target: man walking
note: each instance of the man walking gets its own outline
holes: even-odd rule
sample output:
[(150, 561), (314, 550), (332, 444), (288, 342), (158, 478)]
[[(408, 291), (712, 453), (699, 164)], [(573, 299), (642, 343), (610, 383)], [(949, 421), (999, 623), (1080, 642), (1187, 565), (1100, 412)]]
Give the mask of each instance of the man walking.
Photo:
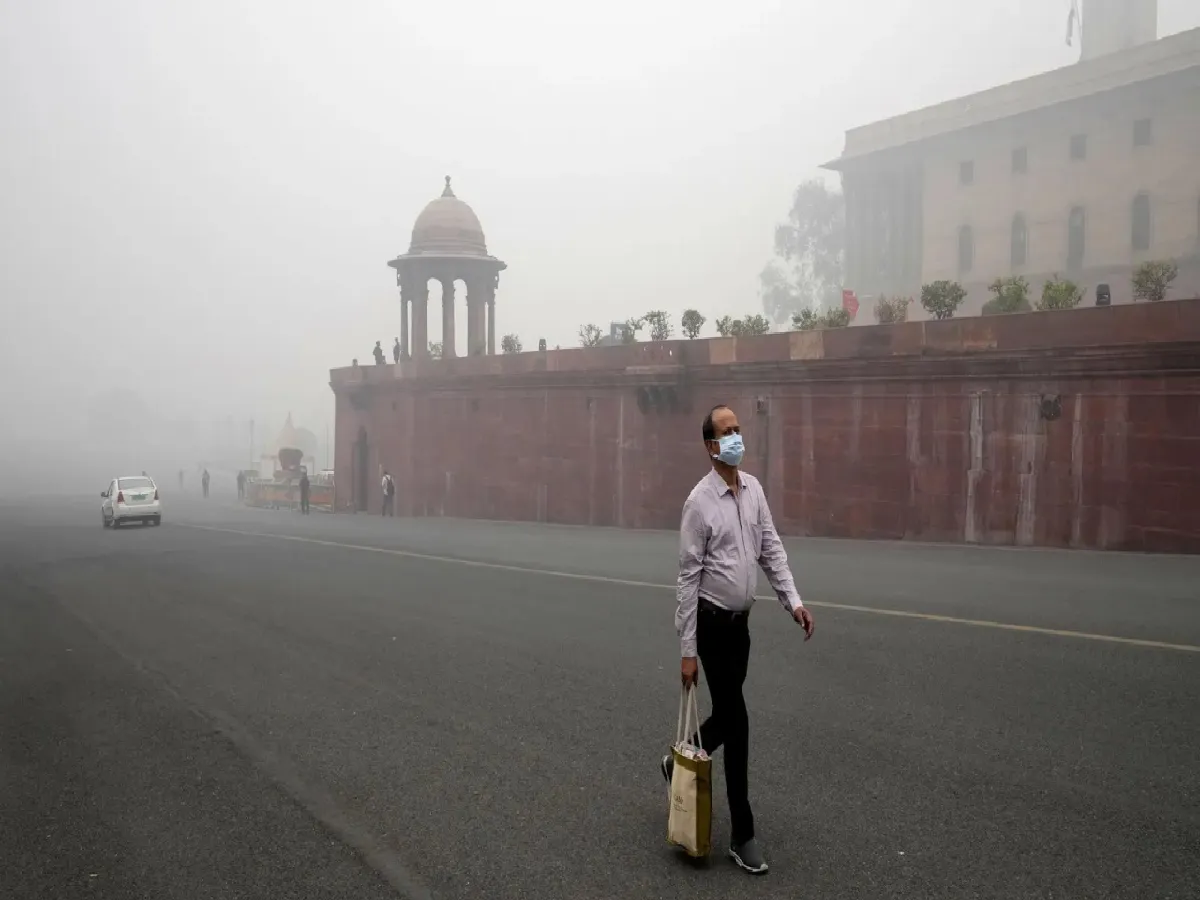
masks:
[(210, 476), (208, 470), (205, 468), (202, 475), (202, 491), (203, 497), (207, 499), (209, 495)]
[[(730, 855), (741, 868), (754, 874), (766, 873), (768, 865), (755, 837), (754, 821), (748, 797), (748, 716), (743, 693), (750, 648), (748, 624), (757, 578), (755, 566), (761, 566), (784, 609), (803, 627), (807, 641), (814, 632), (814, 618), (802, 604), (789, 569), (785, 550), (777, 533), (759, 480), (739, 470), (745, 449), (736, 415), (726, 406), (717, 406), (705, 417), (701, 434), (713, 468), (693, 489), (682, 509), (676, 624), (681, 643), (681, 676), (684, 687), (699, 684), (699, 663), (704, 667), (712, 702), (712, 715), (701, 726), (697, 742), (710, 754), (724, 745), (727, 794), (731, 817)], [(669, 753), (661, 762), (662, 774), (670, 783), (674, 760)]]
[(302, 469), (299, 481), (300, 503), (300, 510), (303, 515), (309, 515), (310, 485), (307, 469)]
[(391, 475), (385, 469), (382, 479), (382, 489), (383, 495), (382, 516), (394, 516), (394, 508), (395, 486)]

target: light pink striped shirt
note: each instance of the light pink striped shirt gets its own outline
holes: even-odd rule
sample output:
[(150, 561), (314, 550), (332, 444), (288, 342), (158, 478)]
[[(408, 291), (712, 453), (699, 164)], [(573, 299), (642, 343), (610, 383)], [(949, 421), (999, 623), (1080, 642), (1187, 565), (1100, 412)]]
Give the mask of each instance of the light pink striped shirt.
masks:
[(696, 657), (696, 617), (700, 597), (730, 611), (749, 610), (753, 603), (757, 577), (756, 565), (761, 567), (784, 609), (790, 612), (803, 606), (788, 565), (786, 551), (775, 528), (762, 487), (755, 477), (739, 471), (740, 487), (737, 496), (714, 469), (695, 486), (683, 507), (681, 530), (676, 621), (683, 657)]

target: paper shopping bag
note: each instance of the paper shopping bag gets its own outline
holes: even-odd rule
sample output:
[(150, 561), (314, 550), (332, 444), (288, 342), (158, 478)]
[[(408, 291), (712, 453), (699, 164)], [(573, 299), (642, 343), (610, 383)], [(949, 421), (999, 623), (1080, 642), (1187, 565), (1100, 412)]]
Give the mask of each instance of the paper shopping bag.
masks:
[(692, 735), (696, 734), (698, 743), (699, 718), (695, 685), (685, 689), (681, 697), (676, 741), (673, 747), (673, 771), (670, 788), (670, 804), (668, 826), (668, 842), (681, 848), (692, 857), (705, 857), (710, 853), (712, 816), (711, 760), (702, 748), (691, 743)]

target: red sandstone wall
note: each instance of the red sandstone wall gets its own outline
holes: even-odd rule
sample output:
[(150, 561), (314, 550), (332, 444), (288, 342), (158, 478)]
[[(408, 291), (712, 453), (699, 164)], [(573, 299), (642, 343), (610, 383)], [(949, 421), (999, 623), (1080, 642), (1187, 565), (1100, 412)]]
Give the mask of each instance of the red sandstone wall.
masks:
[[(378, 469), (385, 465), (397, 476), (399, 515), (443, 515), (650, 528), (676, 528), (683, 499), (708, 466), (699, 435), (703, 414), (718, 401), (735, 407), (749, 447), (745, 467), (764, 481), (779, 528), (793, 534), (1200, 552), (1200, 302), (1177, 303), (796, 335), (774, 335), (747, 341), (698, 341), (576, 352), (578, 369), (563, 364), (570, 352), (447, 362), (446, 366), (509, 366), (489, 377), (449, 376), (434, 363), (396, 379), (393, 366), (333, 373), (338, 396), (336, 466), (340, 506), (350, 504), (352, 444), (361, 426), (369, 433), (371, 510), (379, 511)], [(691, 402), (687, 412), (641, 411), (636, 388), (646, 384), (672, 385)], [(1058, 417), (1042, 415), (1042, 400), (1056, 397)], [(1050, 353), (1035, 348), (1065, 344), (1078, 349)], [(1055, 326), (1069, 331), (1055, 342)]]

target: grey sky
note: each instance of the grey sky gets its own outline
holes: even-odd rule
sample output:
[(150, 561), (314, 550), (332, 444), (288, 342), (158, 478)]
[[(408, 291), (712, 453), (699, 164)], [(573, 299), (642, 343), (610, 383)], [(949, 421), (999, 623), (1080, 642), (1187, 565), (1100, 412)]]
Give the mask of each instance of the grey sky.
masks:
[[(132, 387), (177, 418), (256, 417), (274, 434), (288, 410), (319, 434), (333, 417), (326, 372), (399, 333), (397, 292), (386, 260), (406, 248), (413, 219), (450, 173), (457, 193), (481, 216), (491, 251), (509, 262), (497, 301), (498, 330), (569, 347), (580, 323), (694, 305), (709, 317), (758, 311), (757, 278), (794, 185), (840, 151), (845, 128), (1068, 63), (1079, 53), (1063, 44), (1069, 0), (859, 2), (612, 0), (596, 9), (549, 0), (325, 3), (225, 0), (188, 4), (163, 0), (3, 0), (0, 93), (3, 104), (4, 241), (1, 420), (18, 435), (79, 410), (75, 397), (115, 386)], [(1196, 0), (1160, 0), (1160, 35), (1200, 25)]]

